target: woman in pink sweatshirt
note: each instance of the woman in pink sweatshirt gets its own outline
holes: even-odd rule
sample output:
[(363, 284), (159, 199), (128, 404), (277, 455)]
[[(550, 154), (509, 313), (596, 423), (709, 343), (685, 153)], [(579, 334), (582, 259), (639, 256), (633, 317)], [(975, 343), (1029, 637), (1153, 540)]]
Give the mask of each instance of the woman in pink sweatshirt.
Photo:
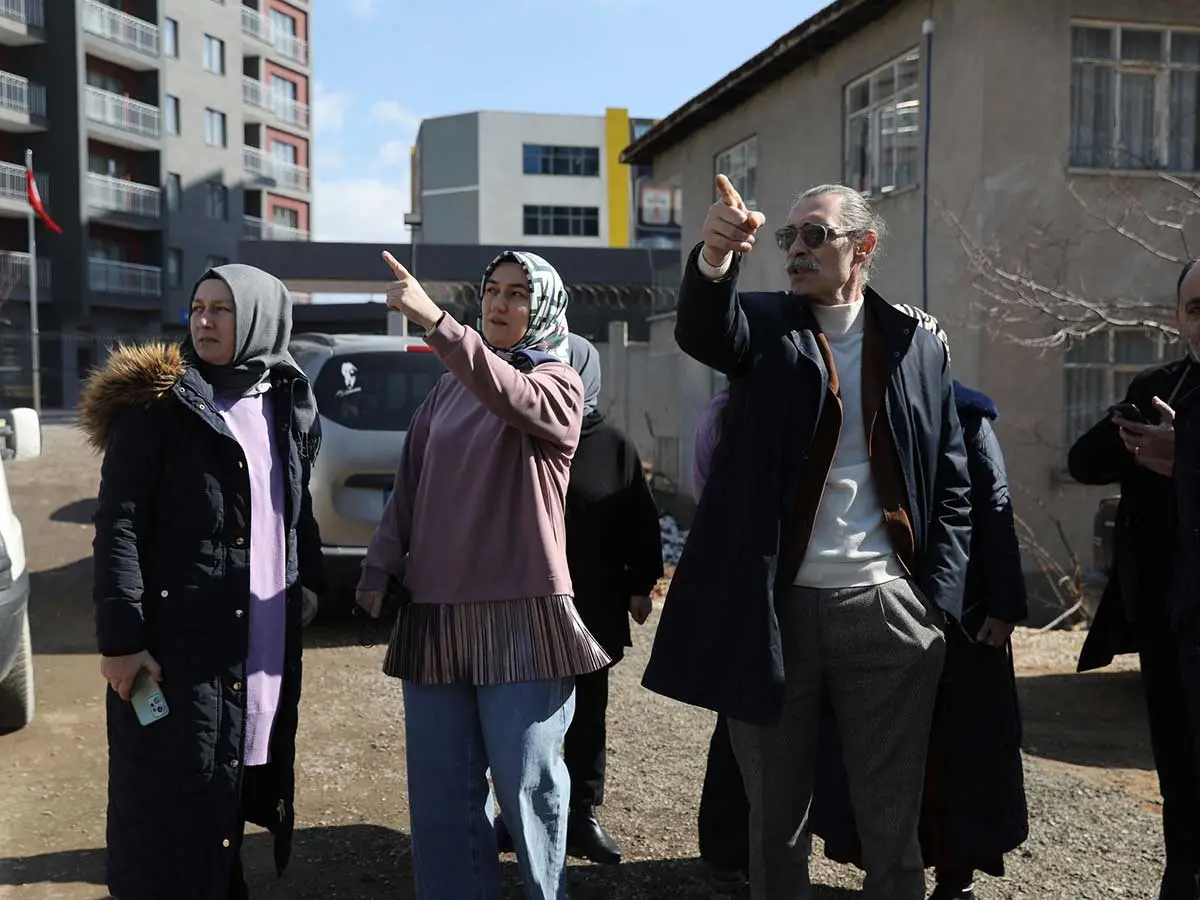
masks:
[(555, 269), (534, 253), (508, 251), (491, 261), (482, 280), (480, 332), (462, 325), (437, 307), (414, 278), (387, 254), (397, 279), (388, 291), (388, 303), (427, 330), (426, 341), (448, 369), (415, 413), (403, 449), (391, 497), (366, 555), (357, 602), (377, 616), (391, 579), (401, 582), (412, 599), (401, 607), (384, 661), (385, 673), (403, 680), (407, 768), (416, 889), (423, 900), (499, 897), (499, 866), (487, 776), (488, 768), (514, 842), (527, 897), (542, 900), (564, 897), (569, 778), (560, 750), (573, 713), (574, 676), (599, 670), (611, 662), (577, 615), (565, 551), (564, 503), (571, 461), (579, 438), (584, 406), (583, 383), (568, 361), (565, 287)]

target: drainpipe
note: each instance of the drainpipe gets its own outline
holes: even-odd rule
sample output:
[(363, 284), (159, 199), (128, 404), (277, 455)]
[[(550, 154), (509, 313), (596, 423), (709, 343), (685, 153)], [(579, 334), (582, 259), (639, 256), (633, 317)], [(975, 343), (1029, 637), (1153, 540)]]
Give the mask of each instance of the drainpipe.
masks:
[(934, 20), (930, 17), (924, 20), (922, 27), (924, 39), (925, 74), (923, 140), (922, 210), (921, 293), (922, 310), (928, 311), (928, 251), (929, 229), (929, 197), (931, 126), (931, 98)]

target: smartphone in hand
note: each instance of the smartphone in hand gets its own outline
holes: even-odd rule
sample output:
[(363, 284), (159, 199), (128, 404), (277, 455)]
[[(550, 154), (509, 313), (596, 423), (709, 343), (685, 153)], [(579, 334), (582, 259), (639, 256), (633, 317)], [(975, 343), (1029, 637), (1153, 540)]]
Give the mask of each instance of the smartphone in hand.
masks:
[(143, 669), (139, 674), (132, 690), (130, 699), (141, 725), (147, 726), (167, 716), (170, 709), (158, 684), (147, 670)]
[(1108, 411), (1110, 416), (1118, 416), (1130, 422), (1141, 424), (1150, 424), (1145, 416), (1137, 406), (1137, 405), (1129, 401), (1124, 401), (1110, 407)]

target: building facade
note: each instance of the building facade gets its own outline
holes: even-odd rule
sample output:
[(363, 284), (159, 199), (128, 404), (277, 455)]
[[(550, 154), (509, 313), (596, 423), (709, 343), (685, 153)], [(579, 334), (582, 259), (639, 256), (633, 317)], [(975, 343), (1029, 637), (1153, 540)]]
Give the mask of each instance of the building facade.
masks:
[(413, 153), (413, 210), (420, 214), (420, 227), (414, 231), (414, 241), (428, 243), (492, 244), (508, 246), (677, 247), (680, 230), (671, 192), (656, 191), (649, 169), (620, 163), (621, 150), (652, 126), (652, 120), (631, 118), (625, 109), (608, 109), (604, 116), (553, 115), (503, 112), (478, 112), (427, 119), (421, 123)]
[(0, 395), (18, 400), (28, 384), (28, 360), (21, 337), (28, 322), (28, 248), (23, 164), (25, 149), (32, 149), (43, 203), (64, 233), (39, 232), (39, 306), (45, 403), (71, 405), (81, 377), (116, 336), (130, 338), (183, 328), (191, 285), (205, 267), (236, 259), (239, 239), (307, 240), (310, 226), (310, 0), (6, 0), (0, 6), (0, 274), (0, 288), (9, 285), (0, 314)]
[[(926, 305), (950, 334), (956, 377), (994, 396), (1016, 507), (1037, 542), (1069, 568), (1072, 553), (1085, 566), (1091, 555), (1093, 515), (1106, 490), (1077, 486), (1066, 474), (1066, 451), (1079, 433), (1103, 416), (1137, 371), (1183, 352), (1152, 329), (1104, 328), (1060, 346), (1032, 346), (1063, 324), (1039, 313), (1037, 295), (1024, 305), (996, 307), (977, 266), (981, 248), (1001, 269), (1118, 309), (1172, 306), (1179, 265), (1144, 249), (1101, 219), (1112, 218), (1170, 253), (1200, 246), (1196, 217), (1178, 214), (1195, 201), (1158, 176), (1164, 171), (1193, 184), (1200, 175), (1200, 5), (1191, 0), (964, 0), (932, 4), (910, 0), (839, 0), (656, 125), (622, 155), (629, 163), (652, 165), (656, 182), (681, 189), (684, 205), (682, 255), (697, 241), (706, 208), (715, 198), (714, 175), (724, 171), (773, 229), (784, 220), (798, 190), (824, 182), (845, 182), (870, 194), (890, 227), (872, 283), (892, 302)], [(684, 407), (678, 420), (679, 472), (690, 471), (690, 428), (714, 381), (709, 371), (683, 364), (674, 392)], [(782, 255), (762, 241), (744, 262), (742, 284), (746, 289), (786, 289)], [(1150, 227), (1153, 216), (1183, 220), (1185, 243), (1171, 230)], [(660, 330), (661, 353), (672, 344), (669, 322)]]

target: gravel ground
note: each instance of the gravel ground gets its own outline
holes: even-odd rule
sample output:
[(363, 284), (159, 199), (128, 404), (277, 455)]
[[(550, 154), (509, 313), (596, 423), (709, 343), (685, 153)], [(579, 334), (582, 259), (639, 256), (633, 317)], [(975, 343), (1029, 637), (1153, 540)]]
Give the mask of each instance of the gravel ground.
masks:
[[(92, 645), (89, 598), (90, 502), (96, 483), (96, 463), (65, 426), (46, 427), (47, 454), (37, 462), (10, 465), (8, 475), (27, 536), (34, 580), (34, 624), (39, 715), (30, 729), (0, 738), (0, 896), (17, 900), (93, 900), (102, 897), (105, 753), (100, 681)], [(1026, 772), (1033, 833), (1024, 847), (1009, 856), (1009, 877), (981, 880), (978, 897), (1053, 900), (1154, 896), (1161, 862), (1159, 810), (1135, 664), (1126, 659), (1104, 674), (1071, 674), (1083, 635), (1074, 631), (1043, 635), (1021, 630), (1015, 638), (1026, 727)], [(411, 897), (399, 685), (378, 673), (382, 649), (361, 646), (364, 636), (354, 622), (315, 625), (308, 636), (299, 772), (299, 827), (292, 867), (283, 881), (274, 879), (266, 837), (252, 833), (247, 842), (247, 861), (255, 898), (368, 900)], [(712, 715), (648, 694), (639, 685), (657, 617), (635, 634), (636, 645), (614, 674), (610, 718), (610, 781), (602, 818), (626, 850), (626, 863), (612, 868), (572, 865), (571, 898), (674, 898), (685, 900), (731, 896), (712, 885), (696, 858), (695, 817)], [(854, 870), (827, 862), (817, 849), (813, 865), (818, 900), (856, 896), (861, 879)], [(521, 897), (512, 858), (506, 856), (506, 899)]]

